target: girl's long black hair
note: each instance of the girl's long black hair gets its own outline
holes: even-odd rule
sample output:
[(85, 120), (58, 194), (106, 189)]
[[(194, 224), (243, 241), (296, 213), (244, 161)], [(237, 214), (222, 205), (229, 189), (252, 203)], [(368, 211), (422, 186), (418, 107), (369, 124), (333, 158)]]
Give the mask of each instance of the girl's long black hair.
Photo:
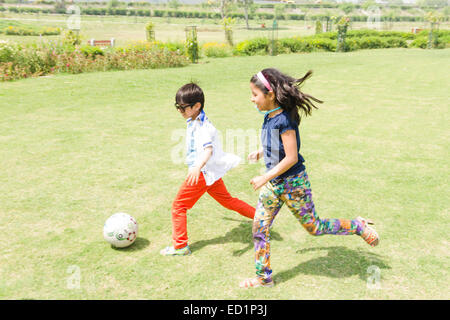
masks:
[[(301, 118), (299, 110), (301, 110), (306, 116), (311, 114), (313, 108), (318, 108), (310, 100), (320, 103), (324, 102), (300, 91), (300, 85), (312, 75), (312, 70), (309, 70), (304, 77), (297, 79), (282, 73), (278, 70), (274, 68), (268, 68), (261, 71), (264, 76), (269, 83), (275, 95), (276, 103), (284, 110), (288, 112), (292, 121), (293, 121), (299, 126)], [(263, 93), (267, 94), (269, 91), (255, 74), (251, 79), (251, 83), (258, 87)]]

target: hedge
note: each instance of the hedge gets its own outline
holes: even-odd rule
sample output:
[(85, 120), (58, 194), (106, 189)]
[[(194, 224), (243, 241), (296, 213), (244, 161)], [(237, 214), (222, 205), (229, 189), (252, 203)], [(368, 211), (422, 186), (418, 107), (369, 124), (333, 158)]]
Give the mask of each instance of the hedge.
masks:
[[(416, 35), (412, 33), (408, 32), (392, 31), (381, 31), (365, 29), (360, 30), (349, 30), (346, 35), (347, 38), (351, 38), (355, 37), (358, 38), (375, 36), (376, 37), (397, 37), (401, 38), (405, 40), (410, 40), (415, 39)], [(315, 35), (315, 37), (324, 38), (335, 40), (337, 39), (337, 32), (326, 32)]]
[[(316, 36), (282, 38), (277, 41), (277, 52), (282, 53), (309, 52), (316, 51), (336, 51), (337, 41), (334, 33), (329, 32), (324, 37), (323, 34)], [(362, 36), (363, 32), (354, 34), (346, 39), (346, 46), (348, 51), (363, 49), (394, 48), (407, 48), (408, 46), (405, 37), (399, 36), (396, 32), (392, 32), (391, 35), (385, 34), (374, 36)], [(256, 39), (246, 40), (238, 43), (233, 50), (233, 54), (238, 55), (263, 55), (269, 53), (269, 46), (270, 42), (268, 38), (254, 38)], [(447, 40), (441, 40), (442, 43)]]
[[(188, 18), (199, 18), (220, 19), (221, 17), (220, 13), (216, 12), (185, 11), (175, 10), (162, 10), (115, 8), (95, 8), (90, 7), (81, 9), (81, 14), (90, 15), (107, 15), (161, 17)], [(276, 17), (274, 13), (260, 12), (253, 14), (249, 14), (248, 17), (251, 20), (259, 19), (262, 20), (272, 20), (276, 18), (279, 20), (305, 20), (306, 16), (305, 14), (299, 14), (287, 13)], [(8, 7), (9, 12), (22, 13), (54, 13), (65, 14), (66, 10), (61, 8), (53, 9), (33, 8), (25, 7)], [(393, 18), (386, 16), (381, 16), (379, 21), (393, 21), (398, 22), (402, 21), (413, 22), (419, 22), (424, 21), (424, 16), (397, 16)], [(368, 16), (364, 15), (352, 15), (350, 17), (351, 21), (358, 22), (367, 22)], [(307, 16), (309, 20), (325, 20), (330, 17), (324, 14), (319, 14), (317, 15), (309, 15)], [(229, 17), (244, 19), (246, 16), (242, 13), (230, 13)], [(449, 21), (449, 17), (443, 17), (444, 21)], [(0, 10), (6, 11), (6, 8), (0, 7)], [(319, 4), (319, 7), (325, 5)]]

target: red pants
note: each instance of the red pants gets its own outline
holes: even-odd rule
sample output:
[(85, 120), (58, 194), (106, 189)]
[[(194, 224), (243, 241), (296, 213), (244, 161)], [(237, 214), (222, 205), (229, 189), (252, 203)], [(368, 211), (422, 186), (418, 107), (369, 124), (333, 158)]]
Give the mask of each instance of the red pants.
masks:
[(227, 209), (235, 211), (244, 216), (253, 219), (255, 212), (255, 208), (249, 205), (240, 199), (231, 197), (231, 196), (227, 190), (222, 179), (217, 180), (214, 184), (207, 186), (202, 173), (200, 174), (198, 183), (195, 185), (188, 186), (186, 179), (183, 183), (172, 205), (172, 225), (173, 229), (172, 233), (173, 239), (173, 245), (176, 250), (187, 245), (188, 241), (187, 232), (187, 210), (191, 209), (194, 205), (205, 192), (207, 192), (218, 202)]

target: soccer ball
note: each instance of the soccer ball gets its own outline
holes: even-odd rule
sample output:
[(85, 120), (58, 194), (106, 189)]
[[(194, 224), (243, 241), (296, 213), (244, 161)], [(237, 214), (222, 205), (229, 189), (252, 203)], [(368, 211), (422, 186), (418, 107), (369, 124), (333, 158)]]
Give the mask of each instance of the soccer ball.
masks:
[(125, 213), (116, 213), (107, 219), (104, 225), (103, 229), (103, 233), (104, 239), (114, 247), (119, 248), (123, 248), (129, 246), (134, 243), (137, 237), (138, 233), (138, 225), (136, 220), (131, 216)]

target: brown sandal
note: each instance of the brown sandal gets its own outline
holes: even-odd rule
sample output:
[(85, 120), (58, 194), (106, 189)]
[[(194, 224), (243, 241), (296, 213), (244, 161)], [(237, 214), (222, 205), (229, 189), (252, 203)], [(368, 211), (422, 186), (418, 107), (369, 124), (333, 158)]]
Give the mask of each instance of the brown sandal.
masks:
[(355, 218), (362, 223), (364, 228), (364, 230), (361, 236), (370, 246), (374, 247), (378, 245), (380, 241), (380, 239), (378, 233), (373, 228), (369, 226), (369, 224), (373, 225), (374, 224), (372, 220), (359, 217)]
[(239, 288), (246, 288), (265, 287), (272, 287), (274, 286), (274, 282), (272, 281), (268, 283), (264, 283), (260, 280), (257, 278), (248, 278), (241, 282), (239, 286), (241, 287)]

